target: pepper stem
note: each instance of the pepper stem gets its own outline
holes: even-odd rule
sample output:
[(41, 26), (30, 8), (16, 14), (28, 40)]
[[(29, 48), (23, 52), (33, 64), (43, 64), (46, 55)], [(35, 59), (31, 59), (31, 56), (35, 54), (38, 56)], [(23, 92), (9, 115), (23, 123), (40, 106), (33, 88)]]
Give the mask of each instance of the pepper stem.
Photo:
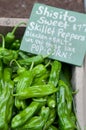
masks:
[(11, 33), (14, 34), (16, 30), (19, 26), (23, 24), (26, 25), (26, 23), (24, 22), (20, 22), (22, 23), (17, 24), (13, 29)]
[(74, 91), (73, 90), (72, 94), (76, 94), (80, 91), (78, 90)]
[(1, 33), (0, 36), (2, 39), (2, 48), (5, 48), (5, 39), (3, 35)]
[(31, 71), (33, 69), (34, 63), (33, 61), (32, 63), (29, 70)]
[(45, 65), (46, 69), (51, 63), (50, 59), (49, 62)]
[(18, 62), (14, 59), (12, 61), (11, 59), (10, 66), (11, 66), (14, 61), (20, 69), (21, 68), (22, 68)]

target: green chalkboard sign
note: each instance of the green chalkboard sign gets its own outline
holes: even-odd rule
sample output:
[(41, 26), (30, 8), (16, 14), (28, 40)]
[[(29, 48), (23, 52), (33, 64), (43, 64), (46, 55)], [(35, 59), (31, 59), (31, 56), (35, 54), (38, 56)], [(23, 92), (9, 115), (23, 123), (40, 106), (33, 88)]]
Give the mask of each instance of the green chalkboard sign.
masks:
[(36, 3), (33, 8), (31, 14), (30, 18), (29, 18), (26, 30), (21, 44), (20, 49), (31, 53), (38, 54), (47, 55), (51, 53), (52, 51), (52, 53), (49, 57), (53, 59), (56, 59), (60, 61), (72, 64), (81, 66), (82, 65), (86, 50), (86, 15), (82, 13), (79, 13), (58, 8), (49, 6), (44, 4)]

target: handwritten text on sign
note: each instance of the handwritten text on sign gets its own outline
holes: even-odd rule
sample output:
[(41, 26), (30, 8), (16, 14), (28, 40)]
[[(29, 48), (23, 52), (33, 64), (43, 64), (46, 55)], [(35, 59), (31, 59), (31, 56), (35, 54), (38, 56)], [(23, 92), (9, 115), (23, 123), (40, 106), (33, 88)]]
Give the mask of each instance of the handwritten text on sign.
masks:
[(60, 9), (42, 4), (36, 3), (33, 8), (25, 33), (22, 41), (20, 49), (22, 50), (36, 54), (48, 55), (49, 54), (52, 52), (50, 58), (56, 59), (61, 61), (77, 65), (82, 65), (83, 59), (85, 54), (86, 46), (86, 15), (84, 14), (78, 13), (71, 11)]

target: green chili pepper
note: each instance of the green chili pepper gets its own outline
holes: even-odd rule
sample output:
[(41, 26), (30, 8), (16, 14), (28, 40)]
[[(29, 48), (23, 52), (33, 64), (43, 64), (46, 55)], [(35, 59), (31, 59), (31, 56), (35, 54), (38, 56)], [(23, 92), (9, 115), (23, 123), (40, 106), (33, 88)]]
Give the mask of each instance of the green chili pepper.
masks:
[[(51, 83), (56, 87), (57, 87), (59, 79), (60, 72), (61, 70), (61, 65), (62, 67), (61, 62), (55, 60), (55, 61), (52, 62), (51, 66), (51, 70), (49, 78), (49, 83)], [(56, 98), (55, 94), (48, 96), (48, 102), (47, 102), (49, 107), (51, 108), (55, 108), (56, 106)]]
[(73, 118), (71, 117), (72, 109), (72, 104), (71, 106), (72, 103), (71, 96), (69, 96), (70, 93), (68, 87), (64, 82), (60, 80), (58, 85), (59, 89), (59, 91), (57, 93), (57, 111), (59, 118), (59, 127), (64, 130), (73, 129), (74, 130), (76, 127), (75, 123), (76, 123), (74, 119), (74, 116)]
[(31, 84), (33, 80), (33, 76), (32, 71), (26, 71), (28, 70), (24, 71), (25, 72), (21, 73), (21, 75), (19, 75), (19, 79), (17, 83), (16, 90), (17, 93), (20, 92), (26, 88), (28, 88)]
[(40, 115), (38, 116), (34, 116), (25, 123), (20, 129), (23, 130), (28, 130), (26, 129), (31, 130), (42, 130), (44, 125), (48, 119), (49, 115), (49, 111), (50, 113), (49, 108), (49, 107), (42, 106), (41, 108)]
[(3, 77), (4, 81), (8, 81), (11, 80), (12, 70), (11, 68), (4, 68)]
[(50, 75), (49, 79), (49, 83), (51, 83), (56, 87), (58, 83), (60, 73), (61, 69), (61, 62), (55, 61), (53, 61)]
[[(17, 72), (18, 74), (18, 80), (16, 88), (16, 91), (17, 93), (22, 91), (30, 86), (32, 82), (34, 77), (32, 71), (33, 70), (27, 70), (22, 67), (20, 67)], [(14, 81), (16, 80), (15, 78)], [(20, 71), (20, 69), (21, 69), (21, 70)], [(22, 70), (23, 70), (23, 71), (22, 72)]]
[(0, 114), (0, 130), (8, 130), (8, 124), (4, 121), (1, 113)]
[(3, 61), (5, 64), (9, 64), (12, 59), (17, 59), (18, 57), (18, 51), (12, 50), (5, 50), (2, 55), (3, 55)]
[(36, 56), (30, 57), (23, 59), (18, 60), (19, 64), (22, 65), (31, 65), (32, 63), (32, 62), (36, 65), (41, 63), (45, 60), (44, 59), (42, 55), (38, 55)]
[[(22, 89), (26, 88), (31, 85), (33, 78), (32, 69), (31, 71), (32, 68), (29, 69), (31, 70), (27, 70), (25, 67), (21, 67), (16, 60), (12, 60), (15, 61), (18, 66), (17, 75), (14, 79), (14, 82), (18, 83), (17, 84), (17, 91), (21, 91)], [(33, 66), (32, 64), (31, 68)]]
[(65, 91), (66, 95), (65, 99), (67, 103), (67, 106), (70, 113), (72, 109), (72, 101), (73, 103), (72, 97), (72, 93), (70, 89), (70, 86), (66, 85), (65, 83), (61, 81), (59, 84), (63, 85), (65, 87)]
[(29, 119), (34, 115), (38, 108), (40, 104), (39, 102), (33, 102), (35, 101), (31, 102), (32, 103), (18, 114), (17, 115), (13, 117), (11, 124), (11, 127), (14, 128), (18, 127), (22, 125)]
[(41, 116), (43, 121), (44, 121), (44, 125), (46, 123), (49, 117), (50, 111), (49, 107), (42, 106), (41, 110), (40, 115)]
[(48, 119), (43, 128), (43, 130), (48, 130), (49, 127), (53, 124), (56, 117), (56, 113), (55, 108), (54, 109), (50, 109), (50, 113)]
[(9, 90), (8, 94), (9, 96), (6, 108), (6, 118), (7, 122), (10, 122), (10, 120), (12, 116), (12, 112), (14, 101), (14, 97), (12, 96), (14, 87), (14, 83), (11, 79), (12, 72), (11, 68), (5, 68), (4, 71), (3, 75), (5, 75), (3, 77), (4, 83), (8, 88), (8, 92)]
[(14, 58), (10, 63), (11, 67), (13, 62), (13, 61), (17, 64), (18, 68), (17, 67), (17, 79), (16, 77), (17, 80), (14, 79), (15, 82), (16, 80), (16, 82), (20, 79), (18, 78), (19, 76), (18, 75), (24, 74), (22, 73), (27, 70), (25, 69), (27, 68), (20, 66), (20, 65)]
[[(56, 126), (51, 125), (47, 130), (58, 130), (58, 128), (54, 127)], [(61, 128), (61, 130), (62, 130), (62, 129)]]
[(44, 126), (44, 122), (41, 116), (36, 116), (32, 117), (28, 122), (27, 121), (25, 125), (21, 127), (21, 130), (42, 130), (43, 126)]
[(1, 33), (0, 35), (2, 38), (2, 47), (0, 47), (0, 57), (3, 61), (5, 64), (11, 63), (9, 62), (13, 59), (17, 59), (18, 57), (18, 51), (10, 50), (6, 49), (5, 46), (5, 40), (3, 35)]
[[(48, 82), (49, 72), (47, 70), (44, 75), (43, 73), (43, 75), (39, 77), (35, 77), (32, 83), (32, 85), (43, 85), (47, 83)], [(40, 70), (40, 72), (41, 72), (41, 71)]]
[(12, 75), (11, 70), (10, 68), (4, 68), (2, 78), (0, 88), (1, 86), (0, 101), (0, 129), (3, 130), (8, 130), (9, 126), (8, 128), (8, 125), (12, 116), (12, 110), (14, 101), (13, 98), (12, 94), (13, 94), (14, 83), (13, 82), (11, 79), (11, 73)]
[(10, 46), (10, 42), (11, 44), (15, 39), (15, 34), (16, 30), (19, 26), (23, 24), (24, 25), (26, 25), (26, 23), (22, 22), (18, 24), (13, 28), (13, 30), (12, 31), (7, 33), (5, 37), (5, 40), (7, 44), (7, 48), (8, 47)]
[[(18, 78), (17, 76), (14, 80), (15, 83), (16, 81), (16, 93), (18, 93), (22, 91), (30, 86), (33, 80), (33, 76), (34, 77), (31, 70), (28, 71), (28, 70), (23, 67), (20, 66), (16, 60), (16, 62), (19, 68), (18, 69), (17, 74), (18, 72)], [(26, 106), (26, 104), (24, 100), (19, 100), (16, 96), (15, 98), (15, 105), (18, 109), (22, 108), (23, 110)]]
[[(25, 88), (26, 86), (27, 88), (28, 83), (31, 83), (29, 82), (30, 80), (30, 76), (28, 77), (27, 73), (28, 75), (26, 68), (20, 66), (17, 61), (14, 60), (18, 66), (19, 67), (17, 71), (17, 75), (18, 74), (16, 78), (14, 78), (14, 82), (16, 83), (16, 92), (21, 91), (21, 89)], [(15, 98), (15, 104), (16, 108), (21, 109), (27, 108), (26, 107), (26, 102), (23, 100), (19, 100), (16, 96)], [(27, 82), (28, 79), (29, 81)], [(24, 78), (24, 76), (25, 76), (25, 77)], [(24, 82), (23, 83), (23, 81), (24, 81)], [(27, 84), (26, 85), (26, 83), (27, 83)]]
[(47, 73), (47, 69), (46, 68), (43, 64), (38, 64), (40, 65), (36, 65), (32, 70), (32, 72), (35, 78), (40, 77)]
[(51, 84), (48, 84), (44, 85), (39, 85), (35, 86), (37, 85), (29, 87), (20, 92), (19, 92), (13, 95), (16, 96), (20, 99), (24, 99), (36, 97), (43, 97), (51, 94), (57, 92), (58, 89), (56, 88)]
[(8, 89), (5, 87), (4, 93), (2, 89), (2, 93), (3, 92), (0, 96), (0, 130), (5, 129), (5, 127), (8, 128), (8, 124), (6, 120), (6, 105), (8, 101), (7, 95), (8, 97), (7, 92), (8, 94)]

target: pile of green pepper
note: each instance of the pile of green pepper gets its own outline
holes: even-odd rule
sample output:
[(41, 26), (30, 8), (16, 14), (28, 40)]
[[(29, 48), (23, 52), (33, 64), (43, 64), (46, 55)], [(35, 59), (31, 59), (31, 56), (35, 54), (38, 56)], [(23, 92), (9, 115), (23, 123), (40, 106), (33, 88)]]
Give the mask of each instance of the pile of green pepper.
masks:
[[(18, 26), (17, 24), (17, 26), (13, 28), (12, 32), (8, 32), (4, 37), (1, 33), (0, 36), (1, 40), (0, 53), (0, 130), (77, 130), (77, 121), (73, 106), (73, 96), (71, 84), (71, 70), (70, 66), (64, 63), (62, 63), (56, 60), (52, 60), (47, 57), (45, 59), (43, 56), (39, 55), (33, 55), (29, 53), (24, 52), (20, 50), (19, 49), (21, 43), (21, 39), (17, 39), (15, 35), (15, 32)], [(23, 24), (25, 23), (21, 23), (19, 24)]]

